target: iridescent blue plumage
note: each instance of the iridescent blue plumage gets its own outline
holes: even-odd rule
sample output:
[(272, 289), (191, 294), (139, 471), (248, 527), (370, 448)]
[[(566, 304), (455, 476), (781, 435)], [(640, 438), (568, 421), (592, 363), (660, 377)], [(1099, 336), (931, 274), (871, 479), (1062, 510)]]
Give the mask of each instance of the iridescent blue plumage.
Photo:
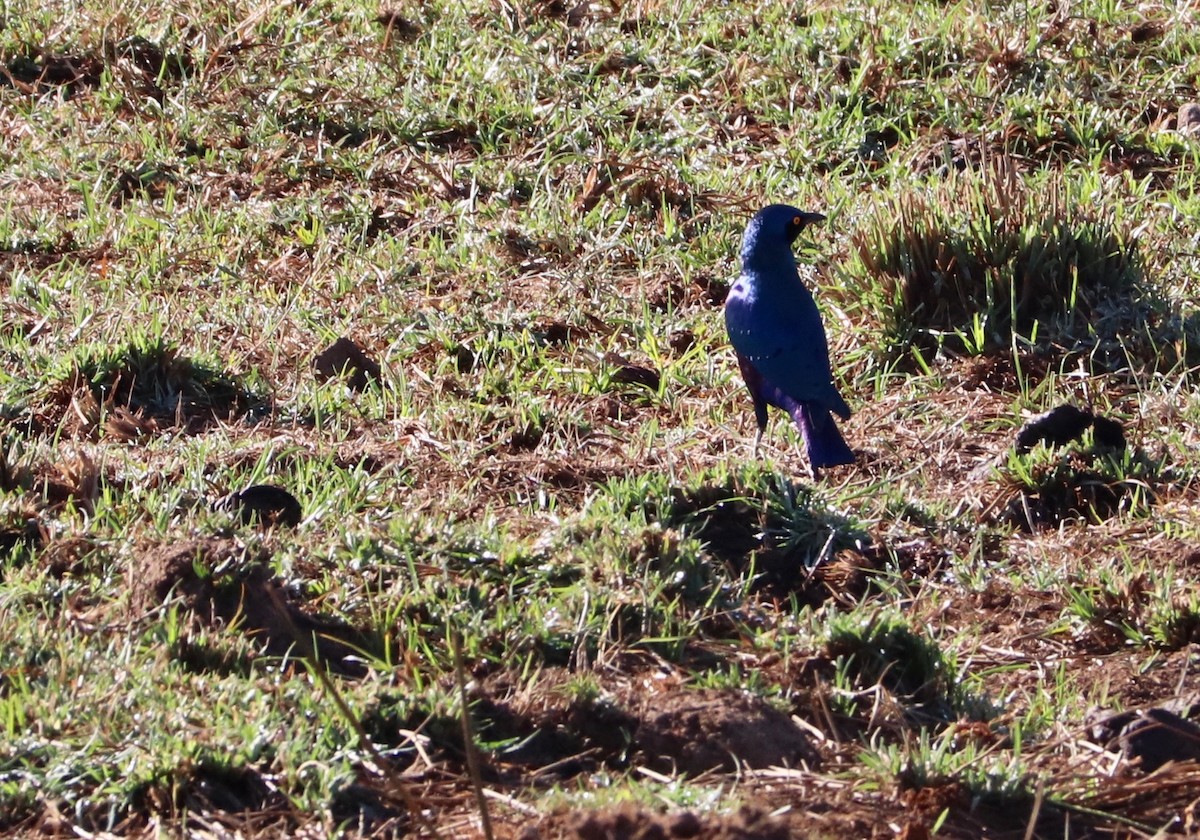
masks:
[(758, 212), (746, 227), (741, 250), (742, 272), (731, 289), (725, 305), (726, 326), (753, 401), (758, 429), (755, 444), (756, 451), (767, 424), (767, 406), (775, 406), (788, 412), (801, 431), (809, 461), (814, 469), (852, 463), (855, 457), (840, 434), (831, 412), (847, 420), (851, 411), (833, 384), (826, 334), (814, 300), (799, 278), (791, 246), (797, 235), (807, 226), (825, 217), (776, 203)]

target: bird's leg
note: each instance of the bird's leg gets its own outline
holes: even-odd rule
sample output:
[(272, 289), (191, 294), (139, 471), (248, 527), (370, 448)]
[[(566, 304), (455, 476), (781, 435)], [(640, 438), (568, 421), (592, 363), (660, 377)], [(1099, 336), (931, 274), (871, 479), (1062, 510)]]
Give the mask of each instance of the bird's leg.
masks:
[[(803, 457), (800, 459), (808, 464), (808, 473), (811, 480), (815, 485), (820, 479), (820, 468), (813, 464), (806, 446), (798, 446), (799, 454)], [(802, 431), (801, 442), (803, 445), (806, 441)]]
[(753, 449), (753, 456), (757, 459), (759, 452), (760, 444), (764, 434), (764, 427), (760, 426), (757, 429)]

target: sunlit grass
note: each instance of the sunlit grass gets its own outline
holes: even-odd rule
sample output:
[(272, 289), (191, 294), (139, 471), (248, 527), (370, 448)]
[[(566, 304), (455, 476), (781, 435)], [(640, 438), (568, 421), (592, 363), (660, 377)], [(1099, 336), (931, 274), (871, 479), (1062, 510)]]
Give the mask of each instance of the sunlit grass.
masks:
[[(650, 775), (637, 722), (675, 691), (746, 692), (801, 720), (826, 762), (787, 780), (829, 812), (903, 825), (896, 791), (958, 783), (979, 801), (1030, 811), (1038, 783), (1065, 796), (1081, 790), (1078, 734), (1086, 705), (1165, 702), (1199, 625), (1187, 549), (1200, 531), (1194, 503), (1200, 403), (1195, 399), (1198, 143), (1175, 124), (1200, 62), (1194, 11), (1088, 1), (1065, 11), (1026, 4), (627, 5), (439, 3), (394, 10), (341, 1), (266, 6), (19, 2), (6, 9), (0, 44), (0, 556), (0, 830), (102, 832), (222, 830), (367, 834), (418, 831), (398, 779), (436, 823), (474, 826), (453, 644), (461, 639), (469, 711), (499, 818), (515, 826), (564, 809), (627, 803), (729, 816), (741, 802), (777, 811), (750, 775), (686, 779)], [(796, 246), (829, 332), (834, 372), (855, 414), (843, 428), (860, 461), (812, 483), (803, 473), (797, 432), (779, 415), (758, 461), (752, 459), (753, 419), (720, 318), (744, 223), (757, 206), (779, 199), (829, 216)], [(1013, 447), (1026, 415), (1071, 402), (1122, 422), (1129, 449)], [(231, 491), (270, 483), (300, 501), (299, 525), (257, 528), (215, 504)], [(381, 367), (378, 382), (358, 390), (313, 371), (318, 353), (345, 336)], [(258, 626), (282, 613), (357, 643), (320, 679), (293, 628)], [(150, 596), (151, 561), (183, 546), (197, 557)], [(968, 837), (971, 808), (949, 807), (923, 827)]]

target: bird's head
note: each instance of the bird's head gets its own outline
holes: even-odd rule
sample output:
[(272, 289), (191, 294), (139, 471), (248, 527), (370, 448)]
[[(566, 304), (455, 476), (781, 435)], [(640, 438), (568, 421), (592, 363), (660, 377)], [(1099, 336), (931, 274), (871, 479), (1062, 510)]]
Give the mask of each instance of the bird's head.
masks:
[(743, 239), (741, 255), (744, 262), (753, 260), (756, 255), (767, 255), (772, 252), (785, 251), (790, 252), (790, 247), (800, 233), (810, 225), (825, 220), (826, 217), (818, 213), (805, 212), (791, 206), (782, 204), (772, 204), (759, 211), (747, 225)]

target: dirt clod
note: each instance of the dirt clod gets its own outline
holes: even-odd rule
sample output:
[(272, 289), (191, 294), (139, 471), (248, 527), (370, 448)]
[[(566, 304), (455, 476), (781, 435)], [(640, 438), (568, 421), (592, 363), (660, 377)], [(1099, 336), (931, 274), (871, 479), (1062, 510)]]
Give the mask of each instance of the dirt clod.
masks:
[(1093, 739), (1111, 749), (1119, 748), (1128, 761), (1138, 761), (1142, 770), (1151, 773), (1171, 761), (1189, 761), (1200, 762), (1200, 726), (1168, 708), (1157, 707), (1143, 710), (1118, 713), (1096, 720), (1091, 729)]
[(405, 41), (411, 41), (415, 39), (422, 33), (423, 29), (419, 24), (407, 18), (398, 11), (394, 10), (386, 10), (379, 13), (375, 19), (378, 24), (385, 28), (387, 35)]
[(0, 558), (5, 558), (20, 549), (36, 551), (43, 545), (45, 537), (36, 520), (32, 520), (0, 527)]
[(654, 391), (659, 389), (661, 382), (661, 376), (658, 371), (650, 367), (634, 364), (615, 353), (608, 353), (604, 359), (607, 363), (616, 367), (610, 379), (613, 383), (641, 385)]
[(278, 525), (298, 526), (302, 519), (302, 508), (300, 502), (289, 492), (281, 487), (265, 484), (251, 486), (239, 491), (231, 493), (216, 502), (214, 508), (236, 513), (244, 525), (257, 523), (267, 527)]
[(1124, 450), (1127, 445), (1123, 424), (1114, 419), (1097, 415), (1093, 420), (1093, 433), (1096, 446), (1120, 450)]
[(1189, 761), (1200, 762), (1200, 726), (1164, 709), (1149, 709), (1125, 727), (1121, 735), (1123, 753), (1128, 760), (1140, 760), (1140, 765), (1146, 772), (1152, 772), (1170, 761)]
[(57, 88), (63, 88), (70, 97), (82, 89), (98, 87), (102, 76), (103, 64), (97, 56), (84, 54), (29, 53), (9, 59), (6, 68), (8, 72), (0, 73), (0, 84), (8, 84), (27, 94), (41, 94)]
[(262, 814), (266, 813), (287, 814), (290, 802), (276, 787), (255, 768), (239, 766), (225, 766), (210, 762), (203, 762), (193, 765), (188, 763), (167, 772), (164, 777), (146, 784), (134, 794), (134, 798), (146, 811), (171, 814), (181, 809), (204, 814)]
[(324, 382), (337, 377), (345, 377), (348, 386), (355, 391), (365, 390), (369, 385), (381, 383), (381, 366), (368, 356), (358, 344), (348, 337), (341, 337), (315, 357), (313, 364), (317, 378)]
[(1027, 451), (1040, 442), (1060, 447), (1077, 439), (1093, 424), (1093, 413), (1071, 405), (1061, 405), (1044, 414), (1037, 416), (1019, 429), (1016, 439), (1016, 447), (1018, 451)]
[(547, 344), (554, 345), (564, 345), (587, 337), (589, 331), (563, 321), (553, 320), (533, 327), (534, 335), (540, 335)]
[(670, 335), (668, 341), (669, 345), (674, 352), (678, 354), (683, 354), (694, 346), (696, 340), (695, 335), (691, 330), (683, 329), (676, 329)]
[(191, 57), (185, 53), (173, 53), (166, 51), (158, 44), (140, 36), (132, 36), (115, 45), (114, 52), (116, 56), (127, 57), (140, 69), (152, 79), (160, 77), (177, 80), (185, 78), (193, 74), (195, 68)]

